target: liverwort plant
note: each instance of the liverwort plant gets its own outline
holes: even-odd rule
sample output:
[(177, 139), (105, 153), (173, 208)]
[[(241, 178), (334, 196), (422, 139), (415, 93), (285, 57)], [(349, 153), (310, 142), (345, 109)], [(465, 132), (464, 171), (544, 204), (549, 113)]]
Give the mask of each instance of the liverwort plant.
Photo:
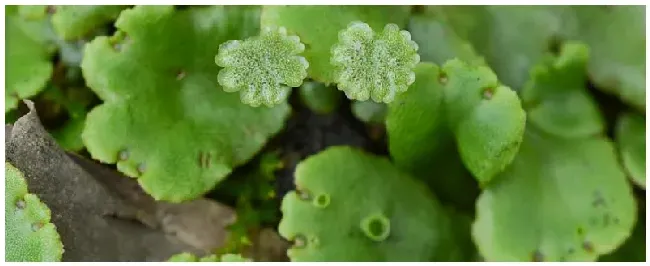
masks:
[(5, 260), (9, 262), (31, 262), (60, 261), (64, 252), (63, 245), (61, 241), (55, 225), (50, 222), (51, 214), (50, 210), (37, 196), (28, 192), (27, 183), (23, 174), (20, 170), (9, 163), (5, 161), (5, 222), (6, 226), (5, 237), (7, 246)]
[[(163, 206), (206, 197), (233, 206), (237, 218), (229, 227), (197, 229), (200, 233), (219, 230), (229, 237), (216, 247), (173, 251), (158, 258), (176, 262), (239, 262), (271, 260), (312, 261), (588, 261), (645, 260), (646, 199), (645, 9), (639, 6), (556, 6), (534, 7), (481, 6), (268, 6), (7, 6), (5, 117), (9, 119), (21, 116), (23, 98), (34, 101), (44, 128), (69, 152), (87, 151), (86, 157), (113, 166), (124, 175), (136, 179), (142, 190)], [(60, 208), (48, 209), (46, 195), (31, 194), (26, 181), (39, 180), (6, 162), (5, 217), (6, 261), (58, 261), (66, 245), (66, 261), (76, 252), (74, 243), (61, 243), (70, 228), (56, 223)], [(164, 225), (158, 228), (189, 241), (188, 235)]]
[[(157, 199), (175, 202), (197, 198), (211, 189), (228, 175), (236, 166), (244, 164), (258, 152), (270, 137), (280, 130), (289, 111), (289, 104), (281, 103), (271, 108), (255, 108), (242, 104), (238, 96), (224, 92), (219, 84), (218, 67), (213, 61), (219, 45), (229, 40), (247, 38), (251, 32), (259, 31), (255, 16), (256, 8), (242, 8), (218, 6), (198, 9), (178, 10), (171, 6), (139, 6), (122, 12), (116, 22), (117, 31), (113, 37), (97, 37), (86, 46), (81, 66), (86, 84), (104, 101), (88, 114), (82, 135), (83, 142), (93, 158), (103, 162), (117, 164), (117, 169), (128, 176), (136, 177), (145, 191)], [(213, 26), (227, 22), (253, 26), (251, 30), (241, 26), (237, 31)], [(187, 50), (188, 44), (195, 48)]]
[(221, 44), (215, 60), (216, 64), (224, 68), (219, 72), (218, 81), (226, 92), (233, 92), (240, 91), (241, 101), (246, 104), (256, 107), (262, 104), (270, 107), (284, 101), (289, 94), (291, 87), (299, 87), (307, 75), (309, 64), (305, 58), (297, 55), (304, 51), (305, 47), (297, 36), (288, 36), (286, 29), (282, 27), (275, 29), (268, 27), (262, 31), (260, 36), (252, 37), (244, 41), (232, 40)]
[(331, 62), (336, 68), (335, 79), (339, 89), (345, 92), (347, 98), (364, 101), (370, 98), (374, 101), (387, 103), (393, 101), (396, 95), (405, 91), (415, 80), (415, 74), (413, 70), (421, 58), (417, 53), (418, 45), (412, 40), (409, 31), (400, 31), (398, 26), (394, 24), (387, 24), (384, 28), (383, 32), (376, 34), (368, 24), (355, 21), (339, 33), (339, 42), (333, 46)]

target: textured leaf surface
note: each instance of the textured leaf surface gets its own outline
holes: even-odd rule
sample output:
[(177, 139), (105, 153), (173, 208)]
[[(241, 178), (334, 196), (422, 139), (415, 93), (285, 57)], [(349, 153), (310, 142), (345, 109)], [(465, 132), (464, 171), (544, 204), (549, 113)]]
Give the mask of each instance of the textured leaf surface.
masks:
[(299, 94), (302, 101), (308, 108), (314, 112), (321, 114), (327, 114), (333, 112), (339, 106), (341, 102), (341, 98), (340, 91), (333, 87), (326, 86), (322, 83), (310, 81), (303, 84), (299, 89)]
[(283, 200), (281, 209), (284, 215), (278, 229), (282, 236), (294, 242), (294, 246), (288, 250), (288, 254), (292, 261), (431, 261), (450, 254), (446, 251), (449, 243), (443, 241), (448, 237), (449, 221), (442, 208), (424, 186), (396, 169), (388, 160), (369, 155), (349, 147), (333, 147), (306, 159), (298, 165), (295, 173), (297, 191), (289, 192)]
[(129, 176), (137, 177), (144, 190), (159, 200), (178, 201), (196, 198), (210, 189), (231, 172), (232, 168), (249, 160), (265, 143), (269, 137), (280, 130), (289, 111), (287, 104), (280, 104), (273, 108), (255, 108), (242, 104), (238, 96), (224, 92), (217, 83), (218, 68), (213, 61), (220, 43), (233, 39), (241, 39), (256, 31), (246, 26), (255, 27), (258, 11), (248, 7), (199, 7), (176, 11), (172, 6), (139, 6), (122, 12), (116, 23), (119, 30), (113, 37), (98, 37), (85, 48), (82, 68), (87, 84), (105, 102), (89, 112), (82, 138), (92, 157), (106, 163), (116, 163), (119, 170)]
[(629, 236), (635, 221), (636, 210), (630, 187), (623, 172), (618, 163), (613, 145), (603, 137), (592, 137), (576, 139), (562, 139), (547, 135), (529, 125), (518, 155), (514, 162), (483, 191), (477, 203), (477, 216), (473, 226), (474, 241), (483, 257), (489, 261), (594, 261), (598, 256), (613, 251)]
[(368, 24), (356, 21), (351, 23), (347, 28), (339, 32), (339, 40), (332, 48), (331, 64), (335, 67), (335, 81), (339, 90), (343, 90), (348, 98), (363, 101), (370, 99), (376, 102), (387, 103), (393, 101), (396, 94), (403, 93), (416, 80), (412, 69), (420, 62), (420, 57), (417, 53), (418, 45), (412, 40), (409, 31), (400, 30), (396, 24), (387, 24), (381, 33), (375, 33)]
[(327, 84), (335, 82), (334, 68), (330, 63), (330, 49), (338, 40), (338, 33), (354, 21), (362, 21), (368, 24), (376, 31), (383, 29), (386, 24), (393, 23), (402, 28), (406, 25), (410, 10), (409, 6), (263, 6), (261, 22), (262, 26), (285, 27), (289, 33), (299, 36), (301, 41), (306, 46), (304, 55), (310, 64), (308, 71), (310, 77), (317, 81)]
[(576, 9), (581, 22), (579, 38), (588, 44), (592, 52), (592, 56), (589, 62), (589, 75), (599, 88), (617, 95), (625, 102), (635, 107), (639, 110), (645, 110), (646, 102), (646, 79), (645, 75), (646, 71), (646, 26), (645, 6), (596, 6), (586, 7), (582, 6)]
[[(5, 9), (6, 14), (5, 21), (6, 50), (5, 91), (5, 113), (17, 107), (18, 101), (24, 99), (34, 96), (44, 89), (52, 74), (52, 64), (50, 60), (51, 49), (43, 38), (46, 30), (44, 15), (44, 9), (40, 9), (40, 17), (35, 15), (33, 11), (27, 12), (20, 12), (26, 7), (6, 6)], [(28, 18), (24, 16), (18, 13), (24, 13), (31, 14)]]
[(471, 66), (459, 60), (450, 60), (443, 67), (445, 88), (444, 89), (444, 106), (450, 130), (454, 133), (460, 155), (464, 164), (479, 182), (484, 185), (511, 163), (517, 153), (524, 132), (526, 116), (517, 94), (508, 87), (499, 84), (496, 75), (486, 66)]
[(216, 64), (224, 68), (219, 72), (218, 79), (219, 83), (226, 92), (233, 92), (240, 91), (241, 101), (254, 107), (263, 104), (270, 107), (286, 100), (291, 88), (300, 86), (306, 77), (309, 64), (304, 57), (296, 55), (304, 52), (304, 45), (297, 36), (287, 36), (286, 28), (272, 28), (268, 27), (263, 29), (260, 36), (252, 37), (244, 41), (233, 40), (223, 43), (219, 48), (219, 52), (215, 59)]
[(116, 19), (125, 6), (98, 5), (92, 6), (75, 5), (73, 6), (55, 6), (55, 12), (51, 18), (52, 24), (57, 34), (65, 40), (70, 40), (82, 37), (94, 28), (102, 25)]
[(646, 187), (646, 153), (645, 149), (646, 145), (646, 140), (645, 117), (639, 114), (633, 113), (626, 113), (619, 117), (619, 118), (616, 130), (616, 138), (621, 161), (627, 173), (633, 182), (645, 190)]
[(597, 134), (606, 128), (596, 102), (591, 97), (586, 88), (586, 63), (588, 59), (588, 49), (584, 44), (569, 42), (562, 45), (561, 54), (556, 58), (548, 57), (531, 71), (531, 79), (522, 91), (522, 98), (530, 123), (547, 133), (555, 136), (568, 138), (577, 137), (584, 137)]
[(6, 249), (5, 260), (9, 262), (49, 262), (60, 261), (63, 253), (63, 246), (54, 224), (50, 223), (50, 210), (36, 195), (28, 193), (26, 180), (20, 170), (6, 162), (5, 167), (5, 237)]
[(440, 200), (462, 208), (466, 210), (473, 210), (474, 200), (478, 193), (478, 189), (470, 174), (466, 171), (458, 154), (454, 136), (448, 127), (443, 103), (444, 97), (443, 85), (439, 82), (441, 75), (440, 69), (435, 65), (428, 63), (420, 63), (415, 69), (416, 81), (407, 92), (396, 97), (396, 100), (388, 105), (388, 112), (386, 118), (389, 152), (397, 167), (426, 182)]

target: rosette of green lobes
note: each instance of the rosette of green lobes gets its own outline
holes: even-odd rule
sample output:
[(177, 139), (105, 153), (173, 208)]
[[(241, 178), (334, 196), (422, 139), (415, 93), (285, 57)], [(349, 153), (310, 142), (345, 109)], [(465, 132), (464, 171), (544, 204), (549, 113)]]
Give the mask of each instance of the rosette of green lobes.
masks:
[(92, 6), (74, 5), (76, 6), (54, 6), (54, 13), (51, 18), (52, 24), (54, 29), (59, 36), (65, 40), (71, 40), (82, 37), (94, 28), (116, 19), (119, 14), (127, 6), (100, 5)]
[(260, 24), (264, 27), (285, 27), (289, 33), (299, 36), (301, 41), (305, 46), (304, 56), (310, 64), (307, 75), (312, 79), (326, 84), (335, 83), (335, 67), (330, 63), (331, 49), (338, 41), (338, 33), (354, 21), (362, 21), (368, 24), (374, 29), (381, 29), (387, 24), (392, 23), (401, 28), (405, 27), (410, 15), (411, 7), (407, 6), (272, 6), (263, 6)]
[(288, 255), (292, 261), (425, 261), (436, 260), (447, 255), (448, 251), (449, 218), (434, 197), (423, 184), (396, 169), (387, 159), (368, 154), (350, 147), (332, 147), (301, 162), (296, 168), (295, 179), (297, 191), (290, 192), (284, 197), (281, 207), (283, 216), (279, 226), (279, 233), (285, 238), (293, 242), (293, 246), (288, 250)]
[[(472, 230), (474, 241), (483, 257), (489, 261), (594, 261), (601, 255), (610, 253), (622, 244), (630, 235), (636, 219), (636, 206), (630, 185), (620, 164), (611, 140), (605, 138), (602, 126), (595, 127), (601, 130), (584, 130), (592, 127), (578, 121), (595, 119), (587, 105), (596, 104), (590, 101), (572, 106), (565, 105), (562, 101), (572, 101), (571, 91), (575, 89), (575, 76), (585, 75), (585, 56), (578, 44), (568, 43), (562, 49), (557, 59), (541, 63), (547, 70), (533, 72), (531, 80), (522, 93), (529, 96), (528, 90), (540, 90), (536, 102), (570, 109), (559, 118), (552, 118), (558, 114), (552, 112), (536, 115), (532, 104), (523, 142), (515, 160), (484, 189), (477, 202), (477, 215)], [(557, 132), (582, 132), (585, 134), (557, 134)], [(586, 124), (598, 124), (599, 119)], [(576, 112), (570, 108), (583, 109)], [(552, 128), (564, 131), (548, 130)]]
[(597, 134), (603, 131), (605, 127), (604, 120), (595, 101), (589, 94), (585, 85), (587, 81), (586, 71), (589, 54), (588, 48), (583, 44), (575, 42), (566, 42), (561, 48), (561, 54), (556, 58), (549, 55), (531, 71), (532, 78), (525, 86), (521, 95), (531, 124), (549, 134), (561, 137), (584, 137)]
[(526, 116), (516, 93), (508, 87), (499, 84), (496, 76), (486, 65), (471, 66), (459, 60), (454, 59), (445, 63), (439, 76), (440, 82), (444, 84), (443, 101), (447, 124), (455, 137), (461, 159), (465, 165), (482, 186), (487, 183), (513, 161), (522, 140), (525, 126)]
[(5, 166), (5, 237), (6, 249), (5, 260), (9, 262), (47, 262), (60, 261), (63, 253), (63, 246), (55, 226), (50, 221), (51, 214), (49, 208), (43, 203), (39, 199), (36, 195), (28, 193), (26, 180), (22, 172), (6, 161)]
[(196, 198), (208, 191), (227, 176), (233, 168), (244, 163), (257, 153), (270, 137), (281, 129), (290, 109), (285, 102), (271, 108), (255, 108), (242, 104), (237, 95), (224, 92), (218, 83), (218, 68), (213, 61), (220, 45), (228, 40), (246, 38), (248, 33), (259, 31), (245, 26), (258, 27), (258, 9), (254, 7), (225, 6), (193, 7), (177, 11), (173, 6), (139, 6), (122, 12), (116, 21), (117, 33), (111, 37), (98, 37), (85, 47), (82, 69), (87, 85), (105, 102), (89, 112), (82, 136), (85, 145), (93, 158), (106, 163), (117, 163), (117, 168), (128, 176), (136, 177), (145, 191), (157, 199), (176, 202)]
[(634, 113), (625, 113), (619, 117), (616, 128), (616, 139), (622, 164), (631, 180), (640, 187), (644, 189), (646, 188), (646, 154), (645, 150), (646, 144), (646, 139), (645, 118), (643, 115)]
[(286, 28), (272, 28), (268, 27), (263, 29), (260, 36), (252, 37), (244, 41), (232, 40), (219, 45), (219, 52), (215, 58), (216, 64), (224, 68), (219, 72), (218, 81), (226, 92), (235, 92), (240, 91), (241, 101), (246, 104), (256, 107), (262, 104), (270, 107), (285, 101), (292, 87), (299, 87), (307, 75), (309, 64), (304, 57), (296, 55), (303, 52), (305, 47), (297, 36), (287, 36)]
[(394, 100), (396, 95), (405, 91), (415, 80), (414, 67), (420, 62), (420, 57), (417, 53), (418, 45), (412, 40), (409, 31), (400, 31), (398, 26), (394, 24), (387, 24), (381, 33), (376, 34), (368, 24), (361, 22), (355, 21), (339, 33), (339, 42), (332, 47), (331, 63), (335, 68), (335, 80), (339, 90), (343, 90), (349, 99), (364, 101), (370, 99), (376, 102), (388, 103)]
[(20, 6), (5, 6), (6, 18), (5, 16), (6, 30), (6, 60), (5, 64), (6, 68), (5, 93), (5, 113), (17, 107), (19, 100), (29, 98), (36, 95), (44, 89), (53, 72), (53, 67), (50, 61), (50, 57), (53, 51), (45, 40), (46, 24), (47, 23), (45, 9), (36, 7), (31, 8)]

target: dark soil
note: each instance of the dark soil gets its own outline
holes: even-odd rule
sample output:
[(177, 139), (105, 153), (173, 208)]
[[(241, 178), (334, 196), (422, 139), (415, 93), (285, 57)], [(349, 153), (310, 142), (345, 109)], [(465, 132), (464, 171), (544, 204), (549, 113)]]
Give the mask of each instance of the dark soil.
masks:
[(297, 93), (294, 93), (289, 101), (292, 107), (293, 111), (283, 131), (277, 136), (271, 140), (266, 149), (278, 150), (285, 166), (276, 173), (277, 178), (276, 185), (276, 195), (280, 199), (289, 191), (294, 189), (294, 171), (297, 164), (308, 156), (313, 155), (332, 146), (344, 145), (358, 147), (366, 151), (377, 154), (387, 154), (386, 138), (380, 137), (371, 138), (370, 132), (377, 132), (377, 128), (367, 126), (352, 115), (350, 102), (342, 96), (342, 101), (337, 110), (331, 114), (323, 115), (312, 112), (302, 104)]

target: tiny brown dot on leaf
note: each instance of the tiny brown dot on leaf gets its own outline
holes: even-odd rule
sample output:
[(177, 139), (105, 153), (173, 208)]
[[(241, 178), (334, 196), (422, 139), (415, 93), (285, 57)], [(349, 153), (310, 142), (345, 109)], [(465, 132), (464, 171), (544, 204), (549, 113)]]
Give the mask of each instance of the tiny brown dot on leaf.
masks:
[(298, 196), (301, 200), (306, 200), (306, 201), (311, 199), (311, 195), (306, 191), (303, 189), (296, 189)]
[(43, 227), (43, 224), (39, 222), (37, 223), (32, 224), (31, 228), (33, 232), (34, 231), (35, 232), (39, 230), (39, 229)]
[(582, 246), (585, 251), (589, 253), (593, 253), (594, 252), (594, 248), (592, 243), (589, 241), (584, 241)]
[(176, 79), (179, 81), (183, 79), (186, 75), (185, 71), (182, 70), (178, 71), (178, 72), (176, 76)]
[(489, 100), (493, 97), (494, 89), (492, 88), (485, 88), (482, 93), (482, 97), (487, 100)]
[(140, 163), (139, 165), (138, 163), (137, 170), (140, 174), (143, 174), (146, 170), (146, 164), (144, 163)]
[(118, 156), (119, 160), (123, 161), (128, 160), (129, 156), (129, 151), (126, 149), (121, 150), (118, 154)]
[(300, 235), (299, 235), (294, 238), (293, 245), (296, 248), (302, 248), (306, 246), (306, 241), (304, 236)]
[(448, 81), (448, 78), (446, 74), (447, 73), (441, 72), (438, 79), (440, 83), (440, 84), (445, 85), (446, 85)]
[(539, 250), (535, 250), (532, 255), (532, 261), (535, 262), (540, 262), (544, 261), (544, 256)]
[(611, 221), (612, 220), (610, 215), (609, 213), (605, 213), (603, 217), (603, 227), (605, 227), (609, 226), (609, 225)]
[(54, 14), (56, 11), (56, 6), (49, 5), (48, 7), (47, 5), (46, 12), (49, 14)]
[(16, 202), (16, 206), (17, 208), (22, 210), (23, 209), (26, 207), (26, 204), (24, 200), (20, 200)]

